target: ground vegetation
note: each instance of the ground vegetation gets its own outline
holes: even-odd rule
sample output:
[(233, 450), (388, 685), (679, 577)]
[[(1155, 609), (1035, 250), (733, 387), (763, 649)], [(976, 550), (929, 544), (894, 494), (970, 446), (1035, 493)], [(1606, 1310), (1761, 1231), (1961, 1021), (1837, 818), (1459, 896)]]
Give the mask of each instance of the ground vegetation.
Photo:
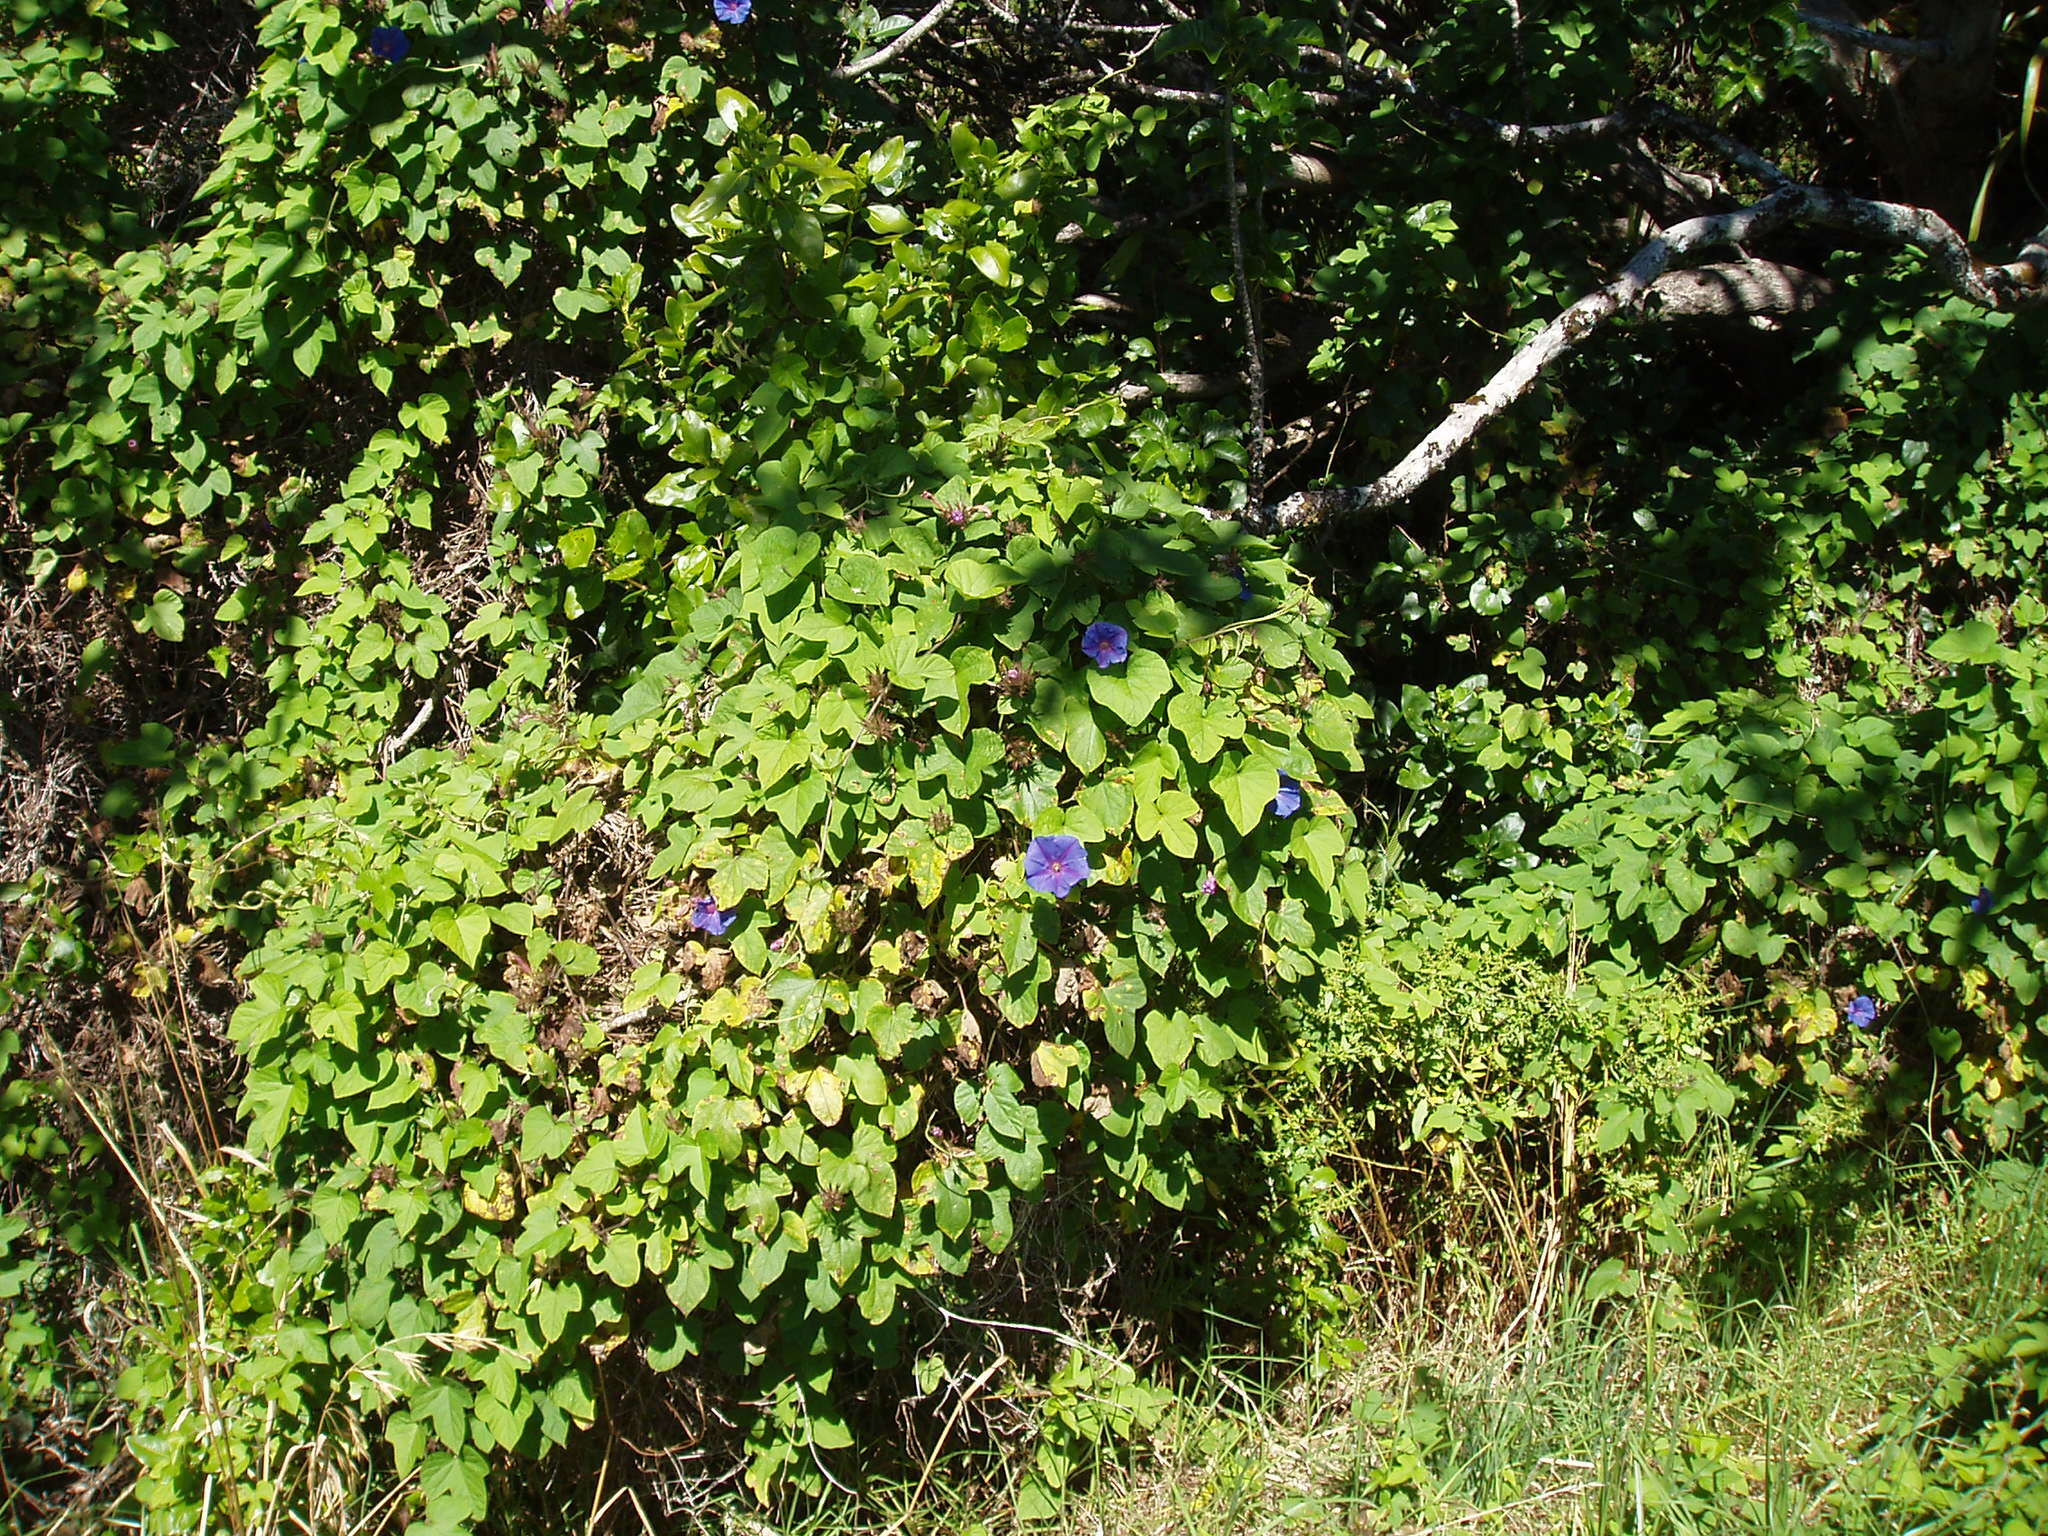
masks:
[[(0, 882), (0, 1509), (24, 1531), (651, 1529), (680, 1522), (952, 1529), (1119, 1516), (1169, 1528), (1712, 1530), (2029, 1530), (2043, 1515), (2038, 1272), (2048, 814), (2048, 491), (2048, 173), (2038, 120), (2048, 21), (1995, 0), (1283, 4), (942, 0), (915, 15), (797, 0), (326, 3), (322, 0), (20, 0), (0, 24)], [(1857, 1375), (1824, 1393), (1831, 1339)]]

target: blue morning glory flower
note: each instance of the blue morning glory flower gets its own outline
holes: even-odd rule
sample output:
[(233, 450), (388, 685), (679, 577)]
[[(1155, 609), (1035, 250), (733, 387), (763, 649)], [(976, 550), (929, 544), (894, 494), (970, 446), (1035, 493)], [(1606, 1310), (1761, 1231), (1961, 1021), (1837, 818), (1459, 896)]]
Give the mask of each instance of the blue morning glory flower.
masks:
[(1289, 775), (1282, 773), (1279, 777), (1279, 791), (1269, 807), (1269, 813), (1283, 819), (1290, 817), (1299, 811), (1302, 803), (1302, 794), (1298, 782)]
[(373, 56), (384, 62), (396, 64), (408, 56), (411, 46), (410, 41), (403, 29), (393, 26), (380, 26), (371, 32), (369, 40), (369, 50)]
[(1867, 1029), (1874, 1025), (1878, 1016), (1878, 1003), (1867, 995), (1858, 994), (1849, 1004), (1846, 1010), (1846, 1017), (1849, 1023), (1859, 1029)]
[(1988, 914), (1994, 903), (1993, 894), (1989, 886), (1982, 886), (1969, 903), (1968, 908), (1971, 915), (1980, 917)]
[(1125, 661), (1129, 654), (1128, 634), (1121, 626), (1100, 621), (1090, 624), (1084, 632), (1080, 647), (1101, 670)]
[(734, 919), (734, 914), (721, 909), (712, 897), (706, 896), (697, 898), (692, 903), (690, 922), (693, 927), (713, 935), (722, 935), (730, 926)]
[(720, 22), (737, 25), (746, 22), (751, 14), (752, 0), (714, 0), (714, 12)]
[(1035, 836), (1024, 855), (1023, 864), (1027, 885), (1035, 891), (1062, 899), (1092, 874), (1085, 847), (1078, 838), (1068, 835)]

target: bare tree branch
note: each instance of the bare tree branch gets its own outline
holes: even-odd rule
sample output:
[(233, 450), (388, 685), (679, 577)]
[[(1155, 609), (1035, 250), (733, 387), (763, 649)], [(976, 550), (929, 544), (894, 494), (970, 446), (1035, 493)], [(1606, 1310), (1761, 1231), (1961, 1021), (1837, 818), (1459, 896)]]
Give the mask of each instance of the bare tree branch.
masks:
[(866, 57), (841, 66), (832, 72), (832, 77), (838, 79), (852, 79), (887, 64), (900, 55), (934, 27), (957, 4), (959, 0), (938, 0), (926, 14), (890, 42)]
[(1663, 274), (1651, 284), (1641, 303), (1645, 311), (1665, 318), (1766, 316), (1812, 312), (1830, 302), (1838, 289), (1834, 281), (1820, 274), (1775, 262), (1756, 259), (1746, 261), (1708, 264)]
[(1950, 50), (1946, 38), (1904, 38), (1894, 34), (1872, 31), (1836, 17), (1823, 15), (1809, 8), (1802, 8), (1797, 12), (1798, 18), (1815, 30), (1835, 39), (1869, 51), (1910, 58), (1922, 58), (1937, 62), (1947, 62)]
[(1442, 422), (1389, 471), (1372, 484), (1335, 493), (1301, 493), (1283, 500), (1275, 515), (1279, 527), (1297, 526), (1334, 515), (1349, 515), (1406, 498), (1434, 478), (1492, 421), (1528, 391), (1544, 371), (1572, 350), (1603, 321), (1640, 298), (1674, 258), (1691, 249), (1751, 240), (1786, 222), (1794, 208), (1796, 195), (1782, 190), (1749, 207), (1729, 213), (1699, 217), (1675, 226), (1645, 246), (1613, 281), (1576, 301), (1519, 349), (1479, 392), (1454, 406)]
[(1285, 528), (1338, 520), (1406, 499), (1443, 472), (1460, 451), (1534, 385), (1537, 379), (1602, 323), (1626, 307), (1637, 306), (1674, 260), (1694, 250), (1747, 243), (1795, 221), (1850, 232), (1875, 242), (1921, 248), (1955, 290), (1984, 308), (2009, 308), (2048, 300), (2041, 274), (2048, 269), (2048, 244), (2032, 240), (2015, 262), (1999, 268), (1978, 263), (1954, 228), (1930, 210), (1872, 200), (1809, 185), (1789, 185), (1740, 210), (1686, 220), (1645, 245), (1614, 280), (1575, 302), (1522, 346), (1476, 394), (1459, 403), (1417, 446), (1377, 480), (1366, 486), (1304, 491), (1287, 498), (1274, 509), (1274, 523)]
[(1142, 403), (1160, 397), (1179, 399), (1218, 399), (1242, 387), (1243, 379), (1236, 374), (1162, 370), (1156, 373), (1157, 385), (1134, 381), (1118, 385), (1116, 396), (1126, 404)]
[(1077, 33), (1094, 34), (1152, 36), (1167, 30), (1169, 24), (1161, 23), (1139, 25), (1085, 21), (1075, 21), (1067, 24), (1069, 29)]

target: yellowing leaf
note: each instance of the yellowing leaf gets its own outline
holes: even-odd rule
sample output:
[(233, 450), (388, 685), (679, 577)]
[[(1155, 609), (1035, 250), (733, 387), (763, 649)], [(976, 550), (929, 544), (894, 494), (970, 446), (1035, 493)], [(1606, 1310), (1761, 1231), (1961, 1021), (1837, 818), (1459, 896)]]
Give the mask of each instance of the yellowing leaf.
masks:
[(843, 1115), (844, 1103), (843, 1087), (837, 1075), (827, 1068), (820, 1067), (811, 1073), (804, 1091), (805, 1102), (820, 1124), (826, 1126), (836, 1126)]
[(462, 1190), (461, 1199), (465, 1210), (481, 1219), (496, 1222), (511, 1221), (518, 1211), (513, 1180), (509, 1170), (500, 1169), (492, 1193), (487, 1198), (466, 1183)]

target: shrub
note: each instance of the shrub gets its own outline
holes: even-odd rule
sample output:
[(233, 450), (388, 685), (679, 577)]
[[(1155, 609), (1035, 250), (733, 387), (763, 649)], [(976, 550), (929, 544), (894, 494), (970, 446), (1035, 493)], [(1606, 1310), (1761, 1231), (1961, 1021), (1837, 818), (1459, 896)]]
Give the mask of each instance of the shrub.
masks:
[(1567, 968), (1521, 954), (1501, 930), (1452, 932), (1444, 906), (1411, 888), (1382, 911), (1302, 1001), (1298, 1034), (1302, 1056), (1281, 1104), (1282, 1145), (1320, 1153), (1355, 1188), (1375, 1184), (1374, 1165), (1435, 1170), (1437, 1181), (1391, 1185), (1414, 1231), (1451, 1229), (1466, 1204), (1499, 1199), (1526, 1213), (1525, 1240), (1542, 1224), (1568, 1231), (1585, 1253), (1619, 1242), (1629, 1260), (1689, 1249), (1699, 1192), (1689, 1186), (1706, 1129), (1730, 1116), (1738, 1096), (1718, 1069), (1729, 1030), (1698, 985), (1680, 976), (1653, 982), (1610, 966)]
[[(327, 551), (302, 588), (335, 600), (311, 627), (280, 633), (271, 721), (241, 748), (167, 762), (166, 825), (134, 840), (190, 864), (193, 893), (253, 941), (232, 1036), (246, 1058), (248, 1146), (275, 1169), (282, 1247), (259, 1269), (299, 1319), (273, 1345), (299, 1423), (336, 1402), (379, 1422), (396, 1472), (419, 1472), (429, 1516), (450, 1527), (483, 1515), (489, 1453), (554, 1446), (597, 1411), (595, 1361), (630, 1341), (657, 1371), (690, 1367), (757, 1405), (743, 1416), (754, 1488), (817, 1480), (864, 1379), (898, 1360), (906, 1310), (1009, 1246), (1019, 1205), (1051, 1188), (1126, 1224), (1203, 1199), (1202, 1123), (1225, 1112), (1238, 1068), (1271, 1053), (1268, 986), (1312, 974), (1364, 892), (1336, 775), (1353, 766), (1357, 706), (1320, 603), (1272, 548), (1155, 481), (1102, 472), (1096, 440), (1118, 409), (1089, 380), (1021, 366), (1011, 342), (1045, 323), (1027, 225), (1001, 200), (908, 227), (882, 197), (913, 173), (900, 143), (851, 158), (770, 133), (744, 98), (719, 95), (731, 147), (682, 224), (695, 241), (656, 314), (614, 291), (633, 356), (596, 388), (560, 387), (540, 411), (488, 400), (502, 594), (464, 632), (507, 659), (466, 701), (467, 749), (378, 750), (410, 678), (430, 683), (449, 628), (406, 557), (392, 503), (425, 467), (416, 445), (384, 433), (306, 537)], [(606, 528), (586, 494), (629, 455), (629, 432), (675, 465)], [(1012, 172), (970, 133), (949, 145), (963, 191)], [(598, 626), (579, 674), (549, 636), (576, 622)], [(151, 1475), (180, 1487), (173, 1453)]]

